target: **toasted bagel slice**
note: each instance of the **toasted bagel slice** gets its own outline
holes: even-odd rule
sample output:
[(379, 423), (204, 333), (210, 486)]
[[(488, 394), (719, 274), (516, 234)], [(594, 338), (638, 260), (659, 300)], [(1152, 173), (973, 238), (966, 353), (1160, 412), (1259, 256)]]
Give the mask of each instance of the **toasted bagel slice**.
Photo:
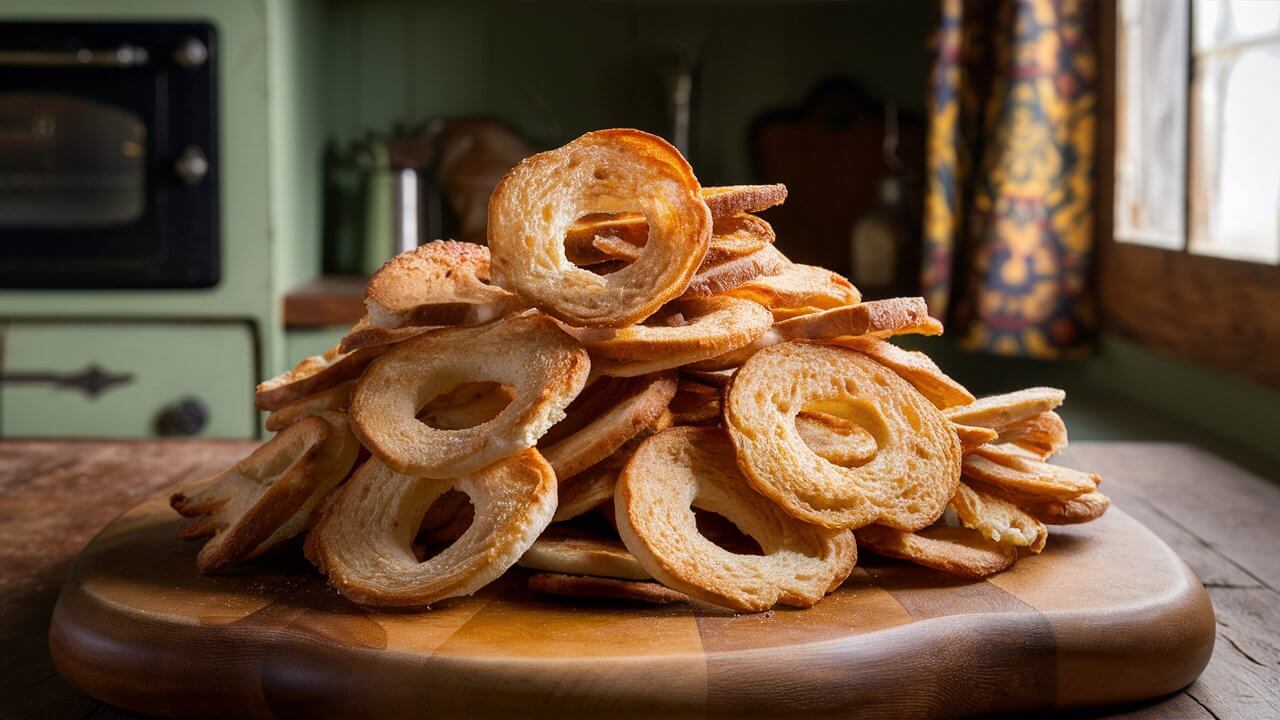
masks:
[(682, 378), (678, 382), (677, 391), (669, 406), (675, 424), (687, 426), (703, 424), (718, 424), (721, 416), (721, 390), (713, 386)]
[(968, 404), (951, 407), (946, 410), (947, 417), (957, 423), (990, 428), (1002, 432), (1015, 424), (1056, 408), (1065, 400), (1065, 392), (1059, 389), (1044, 387), (1034, 387), (1018, 391), (985, 397)]
[[(623, 327), (642, 320), (684, 291), (704, 259), (711, 236), (712, 219), (691, 167), (673, 146), (656, 136), (633, 130), (608, 130), (589, 133), (560, 148), (525, 159), (504, 176), (492, 194), (489, 206), (488, 237), (494, 281), (559, 319), (576, 327)], [(566, 259), (563, 239), (572, 224), (584, 214), (638, 212), (645, 216), (649, 231), (643, 250), (633, 263), (605, 276), (576, 267)]]
[(369, 325), (376, 327), (475, 325), (496, 319), (517, 304), (517, 298), (505, 289), (489, 284), (489, 248), (477, 244), (447, 240), (436, 240), (396, 255), (375, 272), (366, 286), (364, 297)]
[(925, 353), (905, 350), (884, 340), (871, 337), (848, 337), (834, 339), (827, 342), (856, 350), (868, 356), (892, 370), (913, 386), (940, 410), (974, 402), (974, 396), (959, 383), (948, 376)]
[(1002, 444), (988, 444), (975, 449), (964, 457), (963, 474), (988, 486), (999, 488), (1012, 497), (1036, 501), (1068, 501), (1086, 493), (1093, 492), (1101, 481), (1097, 475), (1042, 462), (1026, 451), (1016, 447)]
[(602, 600), (656, 604), (670, 604), (688, 602), (689, 598), (683, 594), (665, 587), (655, 582), (624, 580), (612, 578), (592, 577), (553, 573), (538, 573), (529, 578), (528, 585), (531, 590), (542, 594), (592, 600)]
[[(647, 228), (642, 217), (637, 220), (592, 221), (580, 229), (577, 224), (566, 237), (566, 255), (577, 265), (594, 264), (611, 260), (633, 262), (639, 255), (647, 238)], [(701, 268), (709, 268), (718, 264), (758, 252), (776, 239), (773, 229), (766, 221), (746, 212), (714, 220), (712, 238)], [(576, 234), (584, 232), (596, 233), (589, 239), (590, 249), (586, 249), (584, 241)], [(641, 232), (636, 232), (635, 225), (639, 225)]]
[(265, 429), (271, 432), (278, 432), (306, 417), (319, 414), (326, 411), (345, 412), (349, 403), (349, 397), (355, 383), (353, 379), (305, 396), (271, 413), (264, 422)]
[[(621, 473), (615, 495), (615, 517), (622, 540), (644, 569), (666, 586), (706, 602), (748, 612), (762, 611), (780, 603), (804, 608), (814, 604), (848, 577), (856, 561), (856, 546), (850, 533), (823, 529), (789, 517), (782, 509), (751, 489), (734, 464), (734, 448), (719, 428), (671, 428), (644, 441)], [(691, 507), (722, 515), (759, 544), (764, 555), (742, 555), (725, 550), (700, 534)]]
[(197, 556), (197, 569), (202, 573), (214, 573), (240, 561), (256, 556), (269, 548), (302, 532), (310, 525), (313, 513), (324, 497), (345, 478), (357, 458), (358, 446), (347, 425), (345, 415), (324, 411), (291, 424), (244, 459), (197, 488), (176, 492), (169, 503), (181, 516), (195, 519), (182, 527), (178, 536), (186, 540), (210, 537)]
[[(398, 474), (374, 457), (365, 463), (337, 494), (307, 539), (307, 554), (341, 595), (360, 604), (389, 607), (421, 607), (449, 598), (473, 594), (516, 563), (548, 525), (555, 510), (556, 497), (554, 472), (535, 450), (530, 449), (488, 465), (478, 472), (446, 480), (435, 480)], [(411, 547), (425, 514), (437, 498), (452, 489), (467, 494), (474, 509), (474, 519), (459, 539), (433, 557), (420, 562)]]
[(881, 339), (902, 334), (939, 335), (942, 331), (941, 323), (929, 316), (923, 298), (893, 298), (855, 304), (775, 322), (772, 328), (753, 343), (715, 358), (690, 364), (690, 370), (717, 370), (740, 365), (759, 350), (791, 340), (808, 340), (837, 344), (847, 338)]
[(901, 559), (950, 574), (976, 580), (998, 573), (1012, 566), (1017, 561), (1017, 548), (1011, 545), (1002, 545), (985, 538), (975, 531), (965, 528), (935, 526), (916, 532), (907, 532), (878, 525), (870, 525), (854, 531), (859, 545), (878, 554)]
[(732, 298), (711, 298), (702, 300), (680, 300), (667, 304), (643, 323), (619, 329), (567, 329), (590, 351), (593, 369), (604, 374), (627, 377), (670, 369), (721, 355), (753, 342), (770, 329), (773, 320), (767, 310), (751, 302)]
[(385, 345), (347, 353), (341, 352), (339, 347), (332, 348), (323, 354), (307, 358), (291, 369), (258, 385), (255, 392), (255, 406), (261, 410), (272, 411), (278, 410), (309, 395), (331, 388), (359, 376), (371, 362), (386, 350)]
[(782, 272), (790, 265), (790, 261), (772, 245), (767, 245), (756, 252), (715, 263), (705, 263), (701, 265), (681, 296), (682, 299), (704, 299), (725, 293), (757, 279)]
[(723, 294), (750, 300), (771, 309), (778, 321), (800, 315), (858, 303), (861, 299), (860, 292), (843, 276), (820, 267), (792, 263), (776, 274), (760, 276), (729, 290)]
[(714, 218), (724, 218), (740, 213), (754, 213), (763, 211), (785, 202), (787, 195), (787, 188), (783, 183), (765, 185), (744, 185), (707, 187), (702, 189), (702, 195)]
[(996, 440), (1000, 443), (1011, 443), (1034, 454), (1041, 460), (1051, 457), (1067, 447), (1068, 443), (1067, 429), (1061, 417), (1056, 412), (1049, 410), (1005, 426)]
[[(566, 421), (574, 414), (589, 415), (577, 430), (553, 443), (543, 445), (540, 450), (554, 469), (558, 478), (569, 478), (604, 460), (662, 416), (676, 391), (676, 377), (673, 371), (632, 378), (600, 378), (585, 391), (592, 401), (575, 408), (571, 403), (566, 413)], [(577, 425), (580, 418), (572, 418)]]
[(349, 353), (376, 347), (381, 347), (385, 350), (385, 346), (393, 344), (425, 333), (438, 328), (434, 326), (419, 326), (411, 325), (393, 328), (375, 326), (370, 324), (367, 316), (352, 326), (340, 342), (338, 348), (341, 353)]
[(1044, 523), (1050, 525), (1078, 524), (1091, 521), (1103, 515), (1110, 506), (1110, 499), (1101, 492), (1093, 491), (1066, 501), (1049, 501), (1025, 503), (1019, 506), (1029, 514)]
[(1044, 524), (1012, 503), (972, 487), (962, 482), (948, 505), (955, 513), (962, 525), (999, 544), (1027, 548), (1035, 554), (1043, 550), (1049, 532)]
[[(893, 372), (865, 355), (842, 348), (790, 341), (758, 352), (739, 368), (726, 391), (724, 423), (737, 449), (737, 462), (752, 486), (798, 518), (829, 528), (853, 529), (876, 522), (907, 531), (923, 528), (936, 521), (955, 492), (960, 477), (961, 447), (955, 431), (942, 413)], [(796, 427), (796, 418), (802, 411), (821, 411), (856, 422), (874, 437), (877, 448), (874, 458), (856, 467), (842, 467), (822, 457), (805, 443)]]
[(620, 541), (582, 531), (561, 527), (553, 523), (533, 544), (517, 563), (522, 567), (564, 574), (638, 580), (648, 580), (652, 579)]
[[(564, 410), (584, 386), (590, 367), (586, 351), (551, 319), (533, 311), (479, 327), (444, 329), (399, 343), (366, 370), (353, 389), (350, 408), (352, 424), (363, 444), (393, 470), (420, 477), (447, 478), (475, 472), (491, 463), (532, 447), (548, 428), (564, 416)], [(437, 429), (418, 420), (419, 414), (432, 399), (463, 383), (488, 381), (511, 387), (516, 394), (497, 416), (482, 424), (461, 429)]]

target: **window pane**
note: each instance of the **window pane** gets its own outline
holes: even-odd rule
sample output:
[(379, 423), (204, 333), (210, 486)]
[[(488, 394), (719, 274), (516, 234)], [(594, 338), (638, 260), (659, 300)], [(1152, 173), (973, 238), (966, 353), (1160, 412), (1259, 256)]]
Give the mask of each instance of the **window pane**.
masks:
[(1184, 237), (1186, 120), (1189, 13), (1186, 3), (1124, 0), (1118, 4), (1117, 40), (1115, 238), (1124, 241), (1174, 249), (1183, 247)]
[(1280, 31), (1280, 3), (1273, 0), (1197, 0), (1195, 4), (1195, 47), (1197, 52), (1210, 50), (1226, 45), (1274, 34)]
[(1195, 253), (1274, 263), (1280, 262), (1280, 92), (1275, 91), (1280, 73), (1280, 41), (1250, 46), (1235, 52), (1207, 56), (1198, 60), (1194, 92), (1192, 200), (1191, 206), (1193, 230), (1190, 248)]

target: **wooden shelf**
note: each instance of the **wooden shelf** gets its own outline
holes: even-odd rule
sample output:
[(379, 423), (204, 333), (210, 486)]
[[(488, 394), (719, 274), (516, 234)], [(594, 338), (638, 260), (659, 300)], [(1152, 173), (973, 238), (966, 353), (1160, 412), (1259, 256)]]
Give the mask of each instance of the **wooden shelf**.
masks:
[(351, 325), (364, 316), (363, 292), (367, 278), (360, 276), (322, 276), (285, 294), (283, 311), (284, 323), (287, 327), (325, 327)]

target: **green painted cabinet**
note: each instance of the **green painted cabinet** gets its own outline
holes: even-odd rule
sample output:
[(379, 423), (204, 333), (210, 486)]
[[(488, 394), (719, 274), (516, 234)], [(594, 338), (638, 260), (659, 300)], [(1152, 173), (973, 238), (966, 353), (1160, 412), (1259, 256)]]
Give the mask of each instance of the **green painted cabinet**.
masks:
[[(258, 419), (252, 403), (257, 363), (254, 337), (250, 324), (238, 322), (95, 322), (15, 321), (0, 324), (0, 366), (9, 380), (0, 385), (0, 437), (145, 437), (159, 434), (166, 420), (173, 426), (175, 409), (182, 406), (185, 428), (205, 437), (252, 437), (258, 432)], [(129, 380), (106, 388), (94, 396), (78, 387), (69, 387), (31, 375), (76, 376), (96, 365), (105, 375), (131, 375)]]

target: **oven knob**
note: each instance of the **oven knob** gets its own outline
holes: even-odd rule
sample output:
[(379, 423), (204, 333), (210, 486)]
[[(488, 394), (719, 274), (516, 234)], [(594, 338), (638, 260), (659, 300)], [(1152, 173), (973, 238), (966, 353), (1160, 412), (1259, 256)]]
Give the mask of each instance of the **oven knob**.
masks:
[(175, 60), (184, 68), (193, 69), (200, 67), (208, 60), (209, 54), (207, 47), (197, 38), (191, 37), (184, 40), (174, 53)]
[(204, 403), (195, 398), (187, 397), (163, 409), (156, 418), (156, 431), (162, 436), (193, 436), (204, 430), (208, 422), (209, 416), (208, 410)]
[(175, 172), (189, 185), (199, 184), (207, 175), (209, 171), (209, 163), (203, 151), (198, 146), (188, 146), (175, 163)]

